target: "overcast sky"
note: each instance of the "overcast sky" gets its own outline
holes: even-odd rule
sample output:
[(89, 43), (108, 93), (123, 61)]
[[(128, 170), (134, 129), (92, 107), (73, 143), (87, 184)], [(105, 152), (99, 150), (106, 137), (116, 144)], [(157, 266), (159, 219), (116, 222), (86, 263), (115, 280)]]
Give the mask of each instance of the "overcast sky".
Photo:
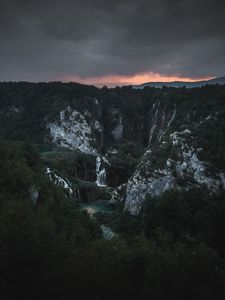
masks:
[(225, 0), (41, 0), (0, 0), (0, 81), (18, 81), (25, 80), (29, 81), (76, 80), (94, 83), (133, 83), (141, 81), (173, 79), (177, 77), (192, 79), (225, 75)]

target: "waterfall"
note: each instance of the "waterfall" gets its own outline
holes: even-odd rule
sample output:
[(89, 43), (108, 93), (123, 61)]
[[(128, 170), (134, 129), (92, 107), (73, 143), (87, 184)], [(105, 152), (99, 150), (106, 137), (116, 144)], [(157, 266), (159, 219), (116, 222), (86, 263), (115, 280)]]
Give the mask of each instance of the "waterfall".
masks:
[[(159, 100), (157, 108), (153, 115), (152, 120), (152, 126), (150, 132), (149, 141), (148, 145), (150, 146), (151, 142), (153, 138), (154, 133), (157, 126), (159, 112), (160, 102)], [(153, 108), (153, 111), (154, 109), (156, 105), (156, 103)]]
[(161, 141), (163, 137), (173, 121), (176, 115), (176, 105), (174, 108), (173, 114), (170, 120), (167, 125), (167, 126), (164, 131), (163, 130), (159, 136), (158, 141)]
[(112, 134), (115, 140), (120, 140), (122, 138), (123, 132), (123, 128), (122, 117), (120, 117), (120, 119), (119, 123), (116, 127), (112, 132)]
[(56, 174), (57, 173), (52, 172), (50, 168), (47, 168), (46, 170), (46, 174), (48, 175), (50, 180), (55, 184), (62, 187), (67, 190), (68, 190), (70, 196), (74, 195), (73, 194), (73, 191), (71, 187), (71, 183), (68, 184), (66, 180), (65, 180), (61, 177)]
[(96, 159), (96, 174), (97, 178), (96, 183), (98, 186), (106, 186), (106, 171), (103, 164), (102, 158), (98, 156)]

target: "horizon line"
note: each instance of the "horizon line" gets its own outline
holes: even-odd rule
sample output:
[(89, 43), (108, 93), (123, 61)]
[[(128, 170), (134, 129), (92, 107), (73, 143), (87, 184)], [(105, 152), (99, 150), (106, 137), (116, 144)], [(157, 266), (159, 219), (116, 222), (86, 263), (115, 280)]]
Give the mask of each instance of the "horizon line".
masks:
[[(39, 80), (35, 81), (21, 80), (6, 80), (0, 81), (0, 83), (36, 83), (34, 84), (43, 83), (52, 83), (56, 82), (65, 83), (72, 83), (84, 85), (89, 85), (94, 86), (98, 88), (104, 87), (105, 86), (109, 88), (117, 87), (130, 86), (140, 86), (145, 84), (158, 83), (174, 83), (178, 82), (182, 83), (195, 83), (207, 81), (223, 77), (225, 76), (208, 76), (199, 78), (177, 77), (172, 76), (168, 76), (167, 79), (172, 79), (170, 80), (154, 80), (130, 83), (116, 82), (110, 81), (112, 82), (98, 82), (98, 79), (96, 83), (92, 81), (92, 77), (84, 79), (79, 78), (75, 77), (75, 78), (60, 79), (56, 79), (43, 81)], [(103, 77), (99, 77), (97, 78), (101, 78)]]

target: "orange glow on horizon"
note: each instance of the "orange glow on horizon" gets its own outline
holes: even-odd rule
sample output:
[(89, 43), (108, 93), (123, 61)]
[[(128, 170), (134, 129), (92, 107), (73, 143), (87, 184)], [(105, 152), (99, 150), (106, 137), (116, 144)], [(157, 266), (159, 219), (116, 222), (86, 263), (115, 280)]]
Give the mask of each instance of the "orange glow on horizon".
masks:
[(192, 82), (211, 79), (214, 78), (209, 76), (198, 78), (193, 78), (178, 76), (169, 76), (161, 75), (157, 73), (150, 72), (148, 73), (140, 73), (132, 75), (109, 75), (83, 78), (78, 76), (66, 76), (60, 79), (65, 82), (79, 82), (85, 84), (95, 85), (100, 87), (105, 85), (110, 87), (114, 86), (131, 85), (137, 85), (148, 82), (162, 82), (183, 81)]

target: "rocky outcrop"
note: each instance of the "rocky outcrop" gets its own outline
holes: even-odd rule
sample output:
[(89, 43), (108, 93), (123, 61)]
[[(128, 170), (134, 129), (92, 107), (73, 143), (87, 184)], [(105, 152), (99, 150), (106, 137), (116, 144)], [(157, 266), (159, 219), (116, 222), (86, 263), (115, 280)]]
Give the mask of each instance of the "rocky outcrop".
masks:
[[(147, 194), (153, 197), (159, 196), (168, 190), (175, 189), (188, 189), (193, 186), (207, 188), (210, 192), (217, 193), (221, 188), (225, 188), (224, 182), (225, 174), (221, 172), (210, 174), (208, 170), (208, 163), (202, 161), (198, 158), (198, 154), (202, 149), (196, 149), (192, 146), (188, 144), (186, 140), (191, 138), (191, 132), (188, 128), (181, 132), (174, 132), (170, 134), (167, 141), (163, 141), (163, 144), (170, 143), (171, 148), (163, 167), (154, 169), (152, 163), (152, 150), (147, 150), (136, 170), (133, 176), (128, 180), (124, 210), (134, 215), (138, 215), (142, 208)], [(178, 159), (171, 159), (169, 156), (175, 151)], [(158, 149), (163, 145), (158, 145)]]
[(112, 229), (104, 225), (101, 225), (100, 228), (102, 232), (102, 237), (106, 240), (112, 240), (112, 239), (117, 237), (117, 234), (116, 234), (111, 230)]
[(30, 196), (33, 203), (36, 204), (38, 200), (39, 196), (39, 192), (35, 186), (32, 186), (30, 189)]
[[(69, 106), (64, 110), (60, 111), (59, 118), (53, 122), (47, 124), (47, 128), (50, 130), (50, 134), (52, 138), (52, 142), (57, 145), (74, 150), (77, 149), (86, 154), (97, 155), (97, 150), (91, 145), (96, 142), (95, 138), (93, 134), (93, 129), (88, 123), (86, 117), (78, 111), (74, 110)], [(94, 129), (101, 130), (101, 127), (99, 121), (95, 121), (94, 125)]]

